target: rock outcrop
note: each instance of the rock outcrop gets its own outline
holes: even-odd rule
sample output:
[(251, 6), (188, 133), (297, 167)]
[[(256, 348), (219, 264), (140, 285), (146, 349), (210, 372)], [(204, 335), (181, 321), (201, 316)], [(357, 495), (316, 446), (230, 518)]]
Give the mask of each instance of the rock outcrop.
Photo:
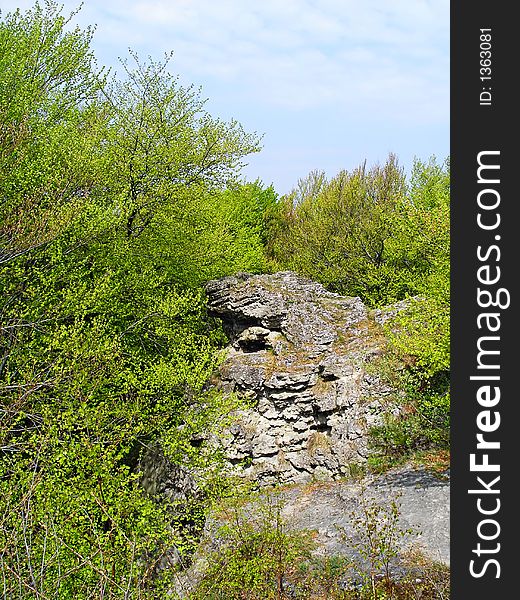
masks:
[(270, 275), (241, 274), (212, 281), (206, 285), (210, 314), (221, 319), (230, 341), (226, 359), (220, 367), (219, 384), (224, 391), (236, 393), (250, 400), (252, 408), (241, 411), (229, 433), (226, 449), (229, 465), (260, 483), (304, 482), (314, 478), (333, 479), (347, 474), (351, 463), (363, 461), (367, 458), (367, 430), (381, 420), (385, 398), (394, 392), (377, 375), (372, 363), (384, 350), (385, 343), (380, 323), (381, 315), (371, 315), (360, 298), (350, 298), (329, 292), (319, 284), (288, 271)]

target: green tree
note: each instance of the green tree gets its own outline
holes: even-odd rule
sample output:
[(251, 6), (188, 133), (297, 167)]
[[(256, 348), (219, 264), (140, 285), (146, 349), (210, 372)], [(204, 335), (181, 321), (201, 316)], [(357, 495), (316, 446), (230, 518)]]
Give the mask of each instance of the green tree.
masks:
[(436, 372), (449, 370), (450, 247), (450, 173), (448, 160), (440, 165), (433, 159), (426, 163), (416, 160), (412, 173), (409, 197), (402, 217), (399, 221), (399, 233), (396, 239), (401, 241), (395, 251), (402, 253), (402, 260), (414, 265), (416, 281), (416, 293), (420, 297), (410, 304), (410, 308), (399, 317), (400, 331), (392, 337), (394, 345), (402, 351), (414, 356), (418, 366), (426, 376), (433, 376)]
[(364, 165), (350, 173), (344, 170), (328, 182), (322, 173), (312, 172), (306, 180), (301, 181), (298, 188), (282, 200), (278, 218), (272, 229), (273, 233), (269, 245), (270, 252), (276, 263), (283, 267), (295, 270), (323, 283), (330, 289), (346, 295), (359, 296), (371, 306), (385, 304), (402, 298), (410, 293), (408, 278), (395, 262), (391, 249), (394, 232), (394, 216), (403, 199), (405, 188), (404, 176), (394, 156), (390, 156), (385, 164), (369, 169)]
[(96, 70), (94, 58), (89, 48), (92, 29), (65, 31), (70, 19), (62, 16), (56, 3), (47, 1), (44, 8), (37, 4), (33, 10), (24, 14), (19, 11), (6, 15), (0, 23), (0, 167), (2, 175), (0, 182), (0, 259), (2, 263), (40, 246), (55, 238), (80, 211), (96, 177), (98, 153), (94, 150), (99, 143), (100, 125), (103, 120), (99, 108), (94, 102), (104, 81), (103, 72)]
[(167, 71), (168, 59), (158, 62), (151, 60), (145, 65), (132, 53), (136, 66), (132, 70), (125, 61), (126, 79), (113, 81), (106, 93), (114, 111), (108, 139), (112, 187), (111, 195), (118, 198), (119, 208), (125, 218), (126, 233), (128, 237), (139, 235), (152, 220), (160, 207), (175, 202), (178, 194), (194, 184), (203, 184), (210, 188), (218, 188), (235, 178), (243, 164), (242, 160), (245, 155), (260, 150), (256, 135), (246, 134), (236, 120), (228, 123), (212, 117), (204, 109), (205, 102), (193, 87), (185, 88)]
[[(156, 594), (160, 584), (154, 565), (175, 544), (182, 543), (182, 531), (170, 528), (171, 517), (141, 490), (137, 466), (142, 450), (160, 441), (171, 460), (199, 466), (212, 459), (204, 447), (192, 444), (193, 434), (217, 429), (227, 410), (219, 397), (202, 391), (215, 364), (222, 333), (206, 316), (195, 251), (206, 248), (211, 256), (217, 235), (212, 228), (226, 224), (231, 245), (254, 248), (239, 266), (259, 269), (259, 230), (232, 231), (232, 201), (219, 213), (216, 206), (224, 184), (237, 178), (243, 155), (258, 149), (257, 137), (245, 134), (237, 122), (224, 123), (206, 114), (198, 93), (181, 88), (162, 63), (139, 64), (124, 80), (108, 82), (97, 69), (90, 48), (91, 30), (72, 29), (56, 4), (49, 1), (28, 11), (2, 15), (0, 26), (0, 151), (1, 242), (0, 303), (0, 567), (9, 597), (34, 598), (148, 597)], [(235, 269), (238, 250), (230, 257), (207, 267), (204, 276), (217, 276)], [(196, 209), (212, 205), (211, 220)], [(182, 239), (205, 240), (200, 245), (184, 243)]]
[(379, 454), (394, 456), (415, 450), (436, 449), (449, 449), (450, 403), (450, 220), (449, 214), (450, 182), (449, 160), (440, 165), (433, 159), (427, 162), (416, 161), (412, 174), (410, 190), (400, 226), (398, 239), (402, 239), (401, 254), (415, 267), (417, 296), (409, 299), (406, 308), (385, 324), (385, 328), (391, 347), (399, 359), (407, 365), (407, 369), (394, 371), (396, 385), (407, 392), (402, 403), (407, 407), (400, 417), (389, 417), (386, 424), (374, 430), (374, 446)]
[(192, 184), (188, 188), (176, 190), (175, 201), (162, 204), (156, 208), (153, 220), (143, 232), (129, 242), (132, 247), (139, 248), (138, 254), (145, 256), (154, 255), (151, 263), (156, 271), (168, 272), (171, 280), (177, 284), (195, 289), (209, 280), (241, 271), (259, 273), (267, 269), (264, 246), (269, 210), (275, 204), (276, 195), (271, 188), (264, 188), (260, 182), (230, 184), (224, 189), (209, 189), (201, 184)]

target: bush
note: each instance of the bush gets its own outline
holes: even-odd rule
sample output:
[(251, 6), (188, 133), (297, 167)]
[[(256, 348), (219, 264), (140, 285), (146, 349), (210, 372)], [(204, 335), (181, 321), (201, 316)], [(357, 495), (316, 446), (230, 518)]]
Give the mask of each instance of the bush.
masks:
[[(0, 570), (5, 594), (13, 598), (49, 597), (64, 599), (153, 597), (163, 589), (153, 567), (173, 545), (183, 542), (180, 532), (171, 529), (169, 514), (142, 491), (137, 470), (140, 455), (147, 446), (160, 442), (171, 460), (199, 468), (214, 460), (206, 445), (192, 445), (193, 436), (218, 428), (229, 407), (219, 395), (205, 393), (203, 388), (217, 362), (223, 334), (206, 315), (201, 279), (248, 268), (261, 269), (261, 231), (246, 221), (247, 208), (258, 203), (257, 215), (263, 210), (261, 186), (242, 193), (242, 219), (233, 230), (233, 201), (218, 204), (228, 182), (236, 180), (243, 155), (259, 150), (257, 138), (244, 132), (236, 121), (226, 123), (209, 116), (199, 95), (191, 88), (183, 88), (167, 70), (167, 62), (136, 63), (123, 80), (110, 80), (98, 71), (90, 46), (92, 29), (72, 28), (57, 3), (49, 0), (26, 12), (1, 13), (0, 27)], [(210, 258), (203, 270), (198, 262), (200, 253)]]
[(403, 201), (405, 186), (404, 176), (394, 156), (390, 156), (385, 165), (369, 169), (364, 165), (351, 172), (343, 171), (328, 182), (322, 173), (314, 172), (299, 182), (298, 188), (280, 201), (277, 219), (272, 220), (268, 252), (278, 266), (294, 270), (324, 284), (328, 289), (345, 295), (360, 296), (369, 306), (377, 306), (398, 300), (412, 293), (411, 280), (406, 268), (397, 264), (392, 240), (395, 216)]
[(208, 566), (202, 579), (190, 598), (197, 599), (231, 600), (235, 599), (264, 600), (274, 599), (281, 600), (286, 598), (286, 585), (290, 575), (300, 561), (309, 557), (313, 544), (309, 533), (303, 532), (291, 531), (282, 515), (282, 501), (272, 492), (265, 492), (254, 503), (250, 497), (245, 505), (236, 500), (222, 512), (218, 519), (226, 522), (219, 529), (215, 538), (216, 548), (212, 548), (208, 556)]

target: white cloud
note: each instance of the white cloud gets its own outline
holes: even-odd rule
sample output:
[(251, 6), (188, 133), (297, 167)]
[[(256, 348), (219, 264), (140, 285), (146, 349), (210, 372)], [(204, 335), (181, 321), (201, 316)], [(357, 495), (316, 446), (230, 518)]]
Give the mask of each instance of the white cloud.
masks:
[[(449, 112), (449, 0), (274, 0), (101, 0), (86, 0), (78, 19), (81, 24), (98, 23), (94, 46), (100, 62), (116, 62), (116, 56), (127, 56), (127, 47), (135, 48), (141, 56), (159, 58), (167, 51), (175, 51), (171, 68), (185, 82), (203, 86), (203, 94), (241, 121), (249, 117), (254, 129), (262, 130), (256, 122), (269, 122), (270, 127), (284, 129), (283, 115), (290, 111), (300, 116), (301, 127), (325, 117), (335, 119), (339, 135), (347, 136), (346, 129), (355, 130), (358, 122), (385, 131), (420, 131), (444, 129), (447, 147)], [(32, 3), (25, 0), (2, 0), (3, 11), (30, 7)], [(79, 0), (62, 0), (66, 11), (76, 7)]]
[[(395, 0), (390, 3), (385, 0), (264, 0), (260, 3), (235, 0), (114, 0), (107, 5), (100, 0), (86, 0), (84, 11), (88, 16), (98, 15), (98, 41), (105, 47), (114, 46), (118, 55), (125, 54), (128, 45), (146, 55), (160, 56), (165, 51), (174, 50), (173, 69), (192, 77), (195, 84), (210, 81), (212, 86), (222, 84), (240, 88), (240, 96), (270, 105), (298, 110), (322, 107), (328, 109), (335, 104), (352, 109), (371, 107), (391, 116), (410, 118), (448, 112), (448, 0)], [(444, 108), (432, 109), (432, 96), (438, 103), (442, 95)], [(76, 5), (68, 0), (66, 7)]]
[[(444, 113), (448, 111), (448, 3), (444, 0), (432, 2), (413, 0), (388, 3), (381, 0), (312, 2), (308, 0), (268, 0), (249, 4), (238, 0), (155, 0), (136, 2), (113, 2), (111, 10), (129, 25), (136, 23), (166, 49), (172, 47), (175, 53), (175, 67), (196, 77), (241, 87), (241, 95), (271, 105), (298, 110), (321, 107), (328, 108), (337, 103), (350, 108), (375, 106), (385, 114), (406, 118), (434, 116), (442, 109), (432, 110), (432, 95), (438, 103), (440, 93), (444, 93)], [(413, 106), (407, 107), (409, 97), (414, 99)]]

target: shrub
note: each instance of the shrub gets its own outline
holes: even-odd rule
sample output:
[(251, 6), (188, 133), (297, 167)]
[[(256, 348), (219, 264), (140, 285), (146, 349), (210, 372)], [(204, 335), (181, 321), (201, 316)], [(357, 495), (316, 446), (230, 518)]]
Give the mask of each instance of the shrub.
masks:
[(282, 515), (283, 502), (275, 492), (262, 492), (255, 502), (249, 498), (246, 505), (241, 500), (236, 500), (223, 510), (218, 520), (224, 520), (225, 524), (220, 526), (215, 538), (216, 547), (211, 549), (208, 556), (208, 565), (200, 582), (191, 597), (195, 599), (230, 600), (238, 599), (259, 600), (281, 600), (286, 598), (286, 586), (289, 578), (299, 562), (309, 557), (313, 545), (310, 533), (291, 531)]

